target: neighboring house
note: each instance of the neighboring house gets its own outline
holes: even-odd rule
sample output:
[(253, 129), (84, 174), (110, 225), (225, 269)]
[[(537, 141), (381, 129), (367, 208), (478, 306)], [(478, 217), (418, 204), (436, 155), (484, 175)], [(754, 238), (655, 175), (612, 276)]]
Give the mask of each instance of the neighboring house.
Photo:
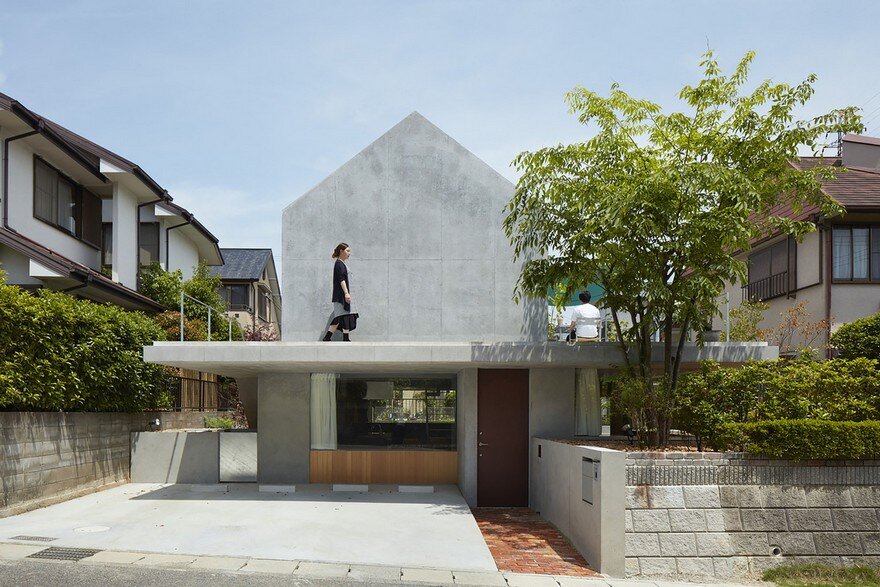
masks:
[[(729, 284), (726, 290), (733, 309), (746, 300), (766, 302), (769, 306), (759, 327), (772, 328), (780, 324), (781, 315), (802, 302), (810, 321), (814, 323), (827, 320), (830, 327), (813, 344), (825, 345), (829, 334), (841, 325), (880, 311), (880, 139), (853, 135), (843, 136), (840, 157), (803, 157), (795, 165), (805, 169), (819, 164), (846, 168), (823, 185), (824, 192), (846, 208), (844, 215), (830, 218), (822, 216), (816, 207), (807, 207), (799, 211), (781, 205), (774, 213), (815, 222), (818, 229), (804, 236), (801, 242), (786, 236), (771, 236), (754, 244), (753, 249), (739, 257), (748, 262), (748, 282)], [(723, 330), (722, 318), (717, 318), (714, 326)], [(795, 337), (794, 345), (804, 342)]]
[[(283, 211), (284, 297), (288, 304), (283, 324), (284, 341), (260, 343), (158, 343), (143, 350), (146, 361), (236, 376), (250, 426), (257, 428), (258, 483), (273, 486), (312, 483), (457, 484), (471, 506), (527, 506), (530, 500), (529, 475), (531, 437), (559, 438), (602, 433), (600, 378), (623, 364), (615, 343), (567, 344), (547, 342), (547, 300), (512, 298), (521, 268), (503, 231), (502, 217), (515, 186), (419, 114), (412, 113)], [(352, 256), (348, 263), (353, 303), (361, 317), (350, 342), (319, 342), (329, 320), (333, 247), (342, 240), (351, 246)], [(704, 357), (726, 362), (776, 357), (775, 349), (760, 344), (688, 346), (683, 361), (691, 366)]]
[(216, 239), (190, 212), (172, 202), (171, 196), (139, 166), (37, 114), (10, 97), (0, 93), (0, 139), (2, 143), (2, 184), (0, 190), (2, 221), (0, 228), (0, 268), (7, 273), (8, 282), (27, 288), (47, 288), (69, 292), (79, 297), (152, 312), (163, 310), (159, 304), (137, 292), (140, 268), (156, 261), (167, 270), (180, 269), (188, 278), (197, 264), (220, 265), (224, 262)]
[(228, 304), (228, 316), (236, 321), (245, 329), (255, 330), (259, 327), (267, 326), (280, 336), (281, 312), (281, 297), (272, 250), (265, 249), (221, 248), (224, 261), (224, 265), (212, 269), (212, 273), (221, 277), (223, 286), (221, 294)]

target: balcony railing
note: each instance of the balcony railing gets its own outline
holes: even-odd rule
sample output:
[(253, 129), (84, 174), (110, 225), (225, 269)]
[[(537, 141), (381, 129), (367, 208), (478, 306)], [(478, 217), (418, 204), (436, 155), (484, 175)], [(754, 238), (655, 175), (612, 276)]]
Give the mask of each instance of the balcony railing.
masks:
[(742, 286), (742, 300), (745, 302), (758, 302), (789, 294), (789, 275), (788, 271), (784, 271)]

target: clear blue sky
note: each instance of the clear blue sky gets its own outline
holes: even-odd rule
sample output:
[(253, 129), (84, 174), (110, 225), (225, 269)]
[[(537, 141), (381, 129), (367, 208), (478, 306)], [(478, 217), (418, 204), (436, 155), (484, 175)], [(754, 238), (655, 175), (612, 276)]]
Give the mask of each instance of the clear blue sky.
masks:
[(845, 105), (866, 105), (866, 114), (876, 116), (868, 133), (880, 136), (880, 38), (880, 1), (749, 1), (735, 2), (673, 1), (631, 2), (593, 1), (499, 2), (459, 1), (335, 2), (159, 0), (125, 2), (121, 0), (5, 1), (0, 16), (0, 89), (39, 113), (138, 163), (229, 247), (272, 247), (280, 263), (280, 210), (415, 109), (512, 180), (509, 162), (521, 150), (583, 138), (585, 131), (566, 113), (562, 95), (577, 84), (602, 92), (615, 80), (633, 94), (674, 108), (676, 90), (699, 77), (698, 56), (711, 45), (728, 70), (749, 48), (759, 52), (752, 78), (796, 82), (814, 71), (820, 78), (807, 116)]

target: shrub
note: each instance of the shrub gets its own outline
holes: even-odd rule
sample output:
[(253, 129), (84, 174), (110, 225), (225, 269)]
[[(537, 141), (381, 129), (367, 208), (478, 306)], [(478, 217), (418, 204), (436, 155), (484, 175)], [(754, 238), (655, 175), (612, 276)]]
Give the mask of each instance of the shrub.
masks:
[(226, 417), (206, 417), (204, 420), (205, 427), (215, 429), (232, 429), (235, 423), (233, 419)]
[(78, 300), (66, 294), (44, 290), (32, 295), (17, 287), (0, 283), (0, 410), (135, 411), (167, 407), (171, 402), (165, 388), (164, 367), (145, 363), (142, 359), (142, 347), (165, 337), (151, 317), (112, 306)]
[(846, 358), (852, 358), (863, 357), (880, 361), (880, 313), (856, 320), (840, 327), (831, 337), (831, 344), (838, 349), (840, 356)]
[(728, 423), (723, 425), (717, 439), (721, 450), (739, 450), (775, 458), (799, 460), (876, 459), (880, 458), (880, 421), (869, 421), (853, 422), (804, 419), (800, 420), (773, 420), (745, 423)]
[(676, 401), (675, 422), (678, 427), (696, 436), (701, 449), (704, 442), (710, 446), (717, 447), (717, 434), (723, 424), (786, 419), (814, 419), (848, 421), (873, 420), (880, 419), (880, 374), (874, 361), (861, 358), (823, 361), (802, 360), (766, 362), (748, 362), (737, 368), (722, 367), (715, 362), (704, 362), (697, 371), (687, 375), (677, 393)]

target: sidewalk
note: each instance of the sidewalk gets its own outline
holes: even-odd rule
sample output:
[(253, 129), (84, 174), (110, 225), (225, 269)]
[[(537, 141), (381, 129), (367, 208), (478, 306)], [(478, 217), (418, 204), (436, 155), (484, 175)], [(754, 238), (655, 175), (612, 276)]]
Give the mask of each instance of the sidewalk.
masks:
[[(369, 566), (332, 563), (306, 562), (249, 558), (179, 555), (102, 550), (94, 552), (83, 549), (60, 548), (56, 551), (48, 551), (49, 545), (0, 542), (0, 561), (51, 561), (64, 564), (137, 567), (228, 572), (240, 576), (250, 574), (288, 576), (296, 578), (388, 585), (461, 585), (495, 587), (658, 587), (691, 586), (696, 584), (656, 580), (633, 580), (525, 574), (506, 572), (482, 572), (388, 566)], [(716, 583), (717, 587), (737, 587), (731, 583)], [(45, 558), (32, 558), (39, 553)]]

